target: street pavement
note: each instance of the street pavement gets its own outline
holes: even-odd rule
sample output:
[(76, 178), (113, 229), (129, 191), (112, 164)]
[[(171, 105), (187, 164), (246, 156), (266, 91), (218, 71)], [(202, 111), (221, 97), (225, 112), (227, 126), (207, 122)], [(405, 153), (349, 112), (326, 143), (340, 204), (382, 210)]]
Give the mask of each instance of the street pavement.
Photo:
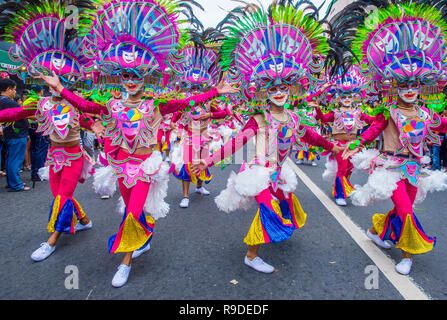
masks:
[[(122, 254), (112, 255), (107, 252), (107, 239), (116, 233), (122, 218), (115, 210), (119, 194), (108, 200), (102, 200), (93, 191), (91, 178), (83, 185), (78, 186), (75, 196), (93, 222), (93, 229), (73, 235), (62, 235), (55, 252), (45, 261), (38, 263), (31, 261), (30, 254), (49, 237), (46, 227), (52, 198), (48, 182), (39, 182), (31, 192), (9, 193), (4, 187), (6, 179), (0, 179), (0, 284), (0, 299), (117, 300), (361, 300), (403, 300), (402, 296), (380, 271), (374, 288), (368, 287), (367, 269), (375, 264), (330, 213), (322, 203), (301, 181), (295, 193), (308, 216), (307, 224), (286, 242), (262, 246), (260, 256), (278, 270), (272, 274), (261, 274), (244, 265), (243, 260), (247, 248), (243, 241), (257, 208), (227, 214), (218, 210), (213, 199), (225, 186), (231, 171), (238, 171), (239, 165), (231, 165), (224, 170), (213, 168), (214, 180), (206, 186), (212, 196), (200, 196), (191, 188), (191, 203), (188, 209), (178, 207), (182, 196), (181, 183), (171, 176), (167, 201), (171, 207), (169, 216), (156, 222), (155, 231), (150, 250), (133, 262), (129, 283), (118, 289), (111, 287), (111, 280), (122, 258)], [(416, 209), (416, 213), (428, 235), (437, 236), (437, 244), (433, 252), (415, 257), (411, 278), (431, 299), (447, 299), (447, 228), (443, 218), (446, 211), (446, 192), (429, 195), (425, 202)], [(377, 212), (386, 213), (393, 205), (388, 201), (366, 208), (349, 205), (342, 209), (358, 226), (365, 230), (370, 227), (372, 215)], [(325, 158), (315, 167), (304, 165), (299, 167), (329, 196), (332, 186), (322, 180)], [(355, 173), (352, 178), (353, 184), (363, 184), (367, 177), (365, 173)], [(400, 250), (393, 249), (385, 253), (395, 261), (400, 261)], [(29, 185), (28, 173), (23, 173), (24, 179)]]

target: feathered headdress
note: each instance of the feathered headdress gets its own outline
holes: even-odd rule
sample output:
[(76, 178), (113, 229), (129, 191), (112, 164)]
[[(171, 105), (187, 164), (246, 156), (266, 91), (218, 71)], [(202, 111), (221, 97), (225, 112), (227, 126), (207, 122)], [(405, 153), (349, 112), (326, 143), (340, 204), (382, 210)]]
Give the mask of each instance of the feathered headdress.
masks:
[(124, 71), (130, 71), (141, 77), (161, 77), (167, 67), (166, 60), (170, 53), (176, 50), (179, 38), (178, 24), (187, 21), (179, 19), (182, 14), (190, 17), (189, 21), (195, 24), (191, 7), (188, 3), (197, 4), (192, 0), (95, 0), (98, 4), (98, 10), (92, 23), (91, 30), (86, 36), (86, 54), (95, 61), (95, 70), (98, 70), (110, 80)]
[(220, 32), (213, 28), (209, 28), (200, 32), (191, 30), (183, 30), (180, 44), (180, 50), (170, 55), (169, 60), (169, 65), (176, 75), (175, 82), (179, 89), (185, 92), (192, 91), (198, 91), (205, 90), (213, 86), (217, 85), (221, 70), (218, 61), (218, 56), (217, 52), (219, 48), (220, 42), (224, 39), (224, 35)]
[(92, 6), (90, 1), (82, 0), (74, 1), (52, 0), (41, 1), (31, 0), (23, 1), (9, 1), (0, 6), (0, 40), (14, 43), (9, 52), (10, 58), (14, 61), (22, 64), (14, 70), (8, 70), (12, 73), (16, 73), (25, 81), (29, 83), (28, 74), (32, 77), (38, 76), (39, 72), (48, 75), (54, 71), (61, 79), (64, 84), (71, 86), (83, 78), (83, 67), (91, 61), (83, 53), (83, 40), (78, 36), (78, 32), (82, 30), (82, 23)]
[(378, 0), (369, 2), (359, 1), (349, 5), (338, 16), (339, 24), (352, 29), (345, 33), (347, 42), (351, 44), (352, 51), (361, 64), (364, 71), (368, 71), (382, 89), (395, 87), (394, 82), (413, 82), (418, 81), (422, 83), (423, 87), (422, 95), (438, 94), (438, 82), (443, 81), (442, 74), (444, 69), (447, 65), (447, 48), (445, 44), (447, 36), (447, 24), (443, 17), (443, 11), (436, 7), (436, 1), (418, 1), (421, 3), (413, 3), (402, 1), (396, 1), (391, 5)]
[(246, 83), (255, 84), (258, 89), (264, 90), (270, 86), (282, 83), (287, 83), (298, 89), (296, 93), (301, 93), (306, 89), (307, 84), (320, 81), (313, 75), (322, 71), (324, 65), (320, 56), (325, 55), (329, 49), (321, 24), (317, 21), (315, 12), (305, 13), (298, 8), (301, 3), (294, 5), (289, 1), (275, 1), (267, 11), (262, 8), (253, 5), (236, 19), (230, 19), (228, 28), (229, 34), (222, 47), (222, 63), (224, 71), (233, 66), (244, 75)]

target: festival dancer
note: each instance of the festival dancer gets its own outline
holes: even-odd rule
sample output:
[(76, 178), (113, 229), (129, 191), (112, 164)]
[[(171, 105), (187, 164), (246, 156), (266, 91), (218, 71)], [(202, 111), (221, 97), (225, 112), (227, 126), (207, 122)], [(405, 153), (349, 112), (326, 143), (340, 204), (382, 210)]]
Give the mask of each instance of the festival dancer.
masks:
[[(209, 184), (213, 177), (209, 170), (203, 171), (199, 177), (191, 172), (191, 160), (209, 156), (211, 139), (209, 135), (208, 128), (211, 121), (217, 119), (224, 119), (227, 115), (226, 110), (219, 109), (210, 102), (199, 104), (192, 104), (189, 109), (178, 114), (178, 118), (173, 120), (182, 128), (181, 139), (173, 155), (171, 170), (174, 176), (182, 183), (183, 197), (180, 203), (180, 208), (188, 208), (190, 204), (189, 189), (191, 181), (196, 187), (195, 193), (207, 196), (210, 192), (202, 184)], [(217, 54), (211, 49), (205, 47), (215, 42), (223, 36), (218, 32), (212, 33), (208, 30), (202, 34), (191, 31), (188, 35), (190, 41), (177, 53), (170, 56), (170, 66), (177, 75), (175, 80), (180, 90), (188, 96), (204, 92), (217, 83), (220, 71), (217, 61)]]
[[(320, 121), (324, 124), (332, 123), (332, 135), (338, 146), (344, 148), (357, 137), (357, 132), (367, 124), (371, 125), (374, 119), (363, 112), (361, 108), (357, 107), (354, 102), (354, 95), (360, 92), (363, 86), (369, 82), (365, 78), (361, 77), (356, 66), (352, 66), (345, 75), (343, 71), (339, 71), (338, 78), (332, 87), (331, 92), (334, 93), (339, 104), (334, 110), (324, 114), (315, 102), (316, 119)], [(336, 204), (340, 206), (347, 206), (346, 200), (354, 189), (350, 182), (353, 166), (349, 160), (342, 159), (341, 153), (336, 156), (329, 156), (323, 176), (327, 181), (333, 181), (333, 194)]]
[[(80, 146), (80, 128), (91, 129), (93, 122), (82, 114), (56, 92), (51, 90), (52, 97), (43, 98), (39, 96), (28, 99), (22, 108), (10, 109), (0, 112), (0, 123), (35, 117), (39, 123), (37, 131), (50, 138), (51, 146), (48, 153), (47, 162), (49, 166), (49, 180), (54, 199), (50, 212), (47, 229), (52, 235), (31, 255), (31, 259), (37, 262), (45, 260), (55, 251), (57, 241), (63, 233), (70, 234), (92, 228), (92, 222), (73, 195), (78, 183), (83, 183), (92, 169), (92, 161)], [(82, 67), (90, 61), (82, 53), (83, 41), (76, 37), (75, 31), (66, 29), (70, 22), (63, 2), (50, 0), (41, 2), (31, 1), (10, 1), (0, 7), (0, 22), (8, 21), (1, 28), (2, 39), (14, 43), (9, 54), (23, 64), (15, 71), (25, 81), (27, 76), (36, 77), (41, 73), (55, 73), (61, 78), (65, 86), (72, 88), (81, 87), (83, 78)], [(72, 3), (78, 7), (82, 18), (84, 10), (90, 8), (89, 2), (77, 1)]]
[[(390, 249), (393, 242), (402, 252), (402, 259), (396, 266), (396, 272), (406, 275), (410, 273), (413, 263), (413, 255), (431, 251), (435, 247), (436, 237), (427, 236), (414, 212), (413, 205), (422, 202), (428, 192), (446, 190), (446, 175), (439, 171), (432, 172), (423, 167), (428, 162), (424, 154), (427, 150), (427, 141), (440, 144), (439, 137), (434, 132), (447, 132), (447, 121), (431, 110), (418, 104), (418, 99), (426, 101), (437, 97), (445, 83), (440, 77), (446, 66), (446, 44), (447, 30), (440, 13), (436, 8), (409, 3), (400, 3), (377, 8), (374, 18), (364, 17), (356, 21), (360, 22), (365, 18), (372, 22), (367, 26), (358, 26), (354, 35), (346, 39), (352, 42), (353, 51), (364, 65), (365, 69), (370, 69), (377, 88), (382, 91), (388, 101), (377, 109), (378, 114), (373, 125), (351, 144), (342, 156), (345, 160), (352, 156), (352, 162), (356, 168), (369, 170), (368, 182), (363, 186), (357, 186), (351, 197), (354, 205), (367, 206), (378, 200), (392, 199), (394, 208), (386, 214), (377, 214), (373, 216), (373, 226), (367, 232), (367, 236), (382, 248)], [(383, 132), (383, 146), (381, 151), (373, 150), (364, 150), (358, 153), (363, 145), (374, 140)], [(356, 2), (345, 9), (364, 8), (368, 3)], [(341, 25), (352, 23), (342, 20)]]
[[(233, 87), (223, 84), (200, 95), (180, 100), (169, 100), (143, 99), (146, 82), (162, 87), (164, 78), (163, 71), (167, 69), (166, 60), (168, 55), (176, 49), (179, 36), (177, 25), (177, 17), (185, 4), (181, 1), (172, 1), (165, 7), (152, 0), (138, 2), (130, 1), (107, 1), (98, 11), (90, 31), (85, 38), (89, 44), (86, 48), (94, 58), (95, 66), (101, 73), (96, 80), (98, 84), (110, 81), (121, 84), (126, 91), (123, 99), (112, 99), (105, 105), (94, 103), (78, 97), (65, 88), (56, 75), (42, 77), (51, 88), (83, 112), (101, 115), (107, 129), (105, 136), (105, 150), (112, 175), (108, 177), (101, 171), (101, 178), (113, 188), (117, 179), (123, 202), (124, 214), (118, 233), (109, 239), (109, 253), (126, 253), (112, 280), (113, 287), (121, 287), (127, 283), (133, 259), (148, 250), (153, 235), (155, 222), (159, 218), (165, 217), (169, 210), (169, 206), (164, 200), (167, 194), (169, 167), (162, 159), (161, 153), (156, 149), (158, 132), (163, 116), (183, 109), (193, 103), (199, 105), (221, 94), (237, 92)], [(146, 23), (149, 19), (154, 23)]]
[(291, 92), (301, 93), (304, 80), (312, 76), (310, 70), (319, 70), (323, 64), (317, 65), (312, 62), (312, 57), (326, 52), (327, 46), (325, 36), (320, 36), (321, 26), (317, 21), (290, 5), (283, 6), (274, 3), (267, 12), (260, 8), (249, 12), (236, 21), (231, 22), (231, 31), (222, 48), (222, 60), (224, 66), (234, 66), (244, 74), (245, 82), (255, 90), (253, 106), (256, 110), (240, 133), (226, 144), (221, 150), (193, 165), (193, 169), (196, 174), (238, 151), (250, 139), (256, 136), (256, 155), (250, 163), (244, 163), (239, 174), (232, 173), (226, 187), (215, 200), (219, 209), (226, 212), (250, 208), (255, 200), (258, 204), (258, 210), (244, 242), (249, 246), (244, 263), (258, 272), (273, 273), (275, 268), (263, 261), (258, 255), (259, 248), (263, 244), (280, 242), (289, 239), (295, 230), (303, 227), (306, 221), (306, 215), (293, 192), (298, 182), (293, 170), (287, 161), (294, 144), (299, 144), (300, 139), (312, 145), (320, 146), (337, 154), (342, 149), (321, 137), (311, 129), (300, 124), (300, 119), (287, 109)]

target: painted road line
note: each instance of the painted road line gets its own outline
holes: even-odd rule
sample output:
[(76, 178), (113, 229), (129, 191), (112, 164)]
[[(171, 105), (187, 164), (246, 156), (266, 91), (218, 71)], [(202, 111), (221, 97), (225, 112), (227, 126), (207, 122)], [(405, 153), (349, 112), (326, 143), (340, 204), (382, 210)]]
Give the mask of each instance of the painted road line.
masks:
[(353, 222), (350, 217), (325, 194), (301, 169), (296, 166), (290, 158), (288, 160), (297, 175), (303, 182), (320, 201), (357, 244), (369, 257), (396, 289), (406, 300), (430, 300), (430, 297), (416, 284), (413, 281), (410, 277), (398, 274), (395, 269), (395, 262), (385, 254), (366, 236), (366, 232)]

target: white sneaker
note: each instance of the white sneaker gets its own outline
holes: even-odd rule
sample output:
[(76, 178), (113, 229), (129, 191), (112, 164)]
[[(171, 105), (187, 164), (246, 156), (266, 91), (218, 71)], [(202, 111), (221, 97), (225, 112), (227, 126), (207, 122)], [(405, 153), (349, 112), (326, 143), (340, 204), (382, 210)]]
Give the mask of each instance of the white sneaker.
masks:
[(410, 273), (412, 265), (412, 259), (407, 258), (403, 258), (400, 263), (396, 265), (396, 271), (401, 274), (403, 275), (407, 275)]
[(100, 197), (102, 198), (101, 199), (105, 200), (110, 199), (110, 196), (108, 195), (104, 195)]
[(131, 266), (128, 266), (124, 264), (122, 264), (118, 267), (118, 271), (115, 274), (112, 280), (112, 286), (118, 288), (123, 286), (127, 283), (129, 275), (131, 268)]
[(303, 164), (303, 160), (300, 159), (296, 161), (296, 164), (299, 165)]
[(183, 198), (181, 202), (180, 203), (180, 207), (183, 208), (188, 208), (189, 206), (189, 200), (190, 202), (189, 198)]
[(368, 229), (366, 233), (368, 238), (369, 238), (377, 245), (385, 249), (390, 249), (392, 246), (387, 242), (382, 240), (379, 236), (380, 235), (373, 235)]
[(317, 163), (313, 161), (311, 164), (312, 166), (316, 167), (317, 165)]
[(274, 267), (266, 263), (259, 257), (257, 257), (250, 261), (247, 257), (246, 255), (245, 258), (245, 264), (250, 267), (259, 272), (266, 273), (273, 273), (275, 269), (274, 268)]
[(52, 247), (48, 242), (45, 242), (41, 244), (40, 248), (33, 252), (31, 256), (31, 259), (37, 262), (43, 261), (44, 260), (48, 257), (55, 251), (56, 247), (57, 246)]
[(134, 251), (132, 255), (132, 259), (136, 259), (137, 258), (147, 251), (150, 250), (150, 244), (148, 244), (145, 248)]
[(75, 232), (78, 232), (90, 229), (92, 228), (92, 221), (91, 221), (86, 225), (82, 225), (79, 221), (76, 225), (75, 228)]
[(335, 199), (336, 204), (339, 206), (347, 206), (347, 203), (345, 199), (341, 198), (337, 199)]
[(210, 195), (210, 192), (203, 187), (199, 188), (196, 188), (196, 193), (198, 193), (204, 195)]

